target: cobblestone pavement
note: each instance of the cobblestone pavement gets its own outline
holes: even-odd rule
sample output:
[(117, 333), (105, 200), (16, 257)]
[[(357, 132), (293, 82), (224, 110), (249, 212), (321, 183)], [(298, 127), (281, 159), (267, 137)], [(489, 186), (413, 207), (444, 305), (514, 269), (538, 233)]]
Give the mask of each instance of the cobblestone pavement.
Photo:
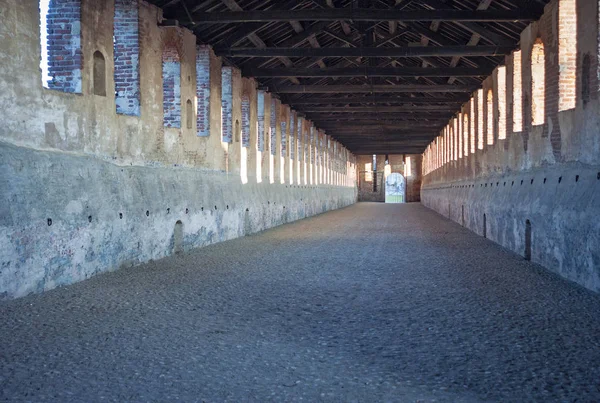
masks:
[(453, 401), (600, 401), (600, 296), (563, 280), (417, 204), (395, 205), (363, 203), (244, 238), (219, 244), (137, 267), (97, 276), (83, 283), (0, 304), (0, 400), (65, 402), (122, 401), (311, 401)]

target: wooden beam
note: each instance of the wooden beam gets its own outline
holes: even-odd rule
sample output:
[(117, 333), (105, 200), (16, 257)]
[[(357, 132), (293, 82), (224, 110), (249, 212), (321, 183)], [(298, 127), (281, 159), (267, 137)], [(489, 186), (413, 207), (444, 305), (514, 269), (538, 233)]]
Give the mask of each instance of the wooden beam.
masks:
[(461, 105), (470, 99), (466, 97), (456, 98), (430, 97), (411, 97), (403, 96), (399, 97), (389, 96), (383, 96), (365, 95), (361, 97), (343, 98), (345, 97), (314, 97), (295, 99), (288, 99), (288, 102), (293, 105), (345, 104), (366, 103), (384, 103), (407, 104), (432, 104), (439, 103), (453, 105)]
[(333, 67), (321, 69), (299, 68), (283, 68), (265, 69), (258, 68), (242, 69), (244, 76), (249, 77), (265, 78), (284, 77), (447, 77), (451, 76), (460, 77), (470, 77), (489, 76), (493, 71), (486, 68), (467, 68), (463, 67), (441, 68), (403, 67), (393, 68), (363, 66), (365, 67)]
[(408, 84), (402, 85), (293, 85), (281, 86), (272, 88), (273, 91), (281, 94), (290, 93), (331, 93), (335, 94), (344, 93), (410, 93), (414, 92), (421, 93), (438, 93), (465, 92), (470, 93), (477, 89), (473, 86), (465, 85), (430, 85)]
[(379, 47), (357, 48), (348, 47), (332, 48), (281, 47), (273, 48), (262, 47), (258, 48), (227, 48), (215, 49), (218, 56), (241, 57), (261, 57), (265, 58), (284, 57), (431, 57), (472, 56), (500, 56), (509, 54), (515, 48), (511, 46), (504, 47), (496, 46), (442, 46), (436, 47), (414, 46), (406, 47)]
[(301, 111), (306, 113), (317, 112), (331, 112), (356, 113), (389, 112), (414, 112), (416, 113), (421, 111), (452, 112), (458, 112), (459, 108), (452, 106), (421, 105), (419, 106), (366, 106), (352, 107), (348, 106), (336, 107), (329, 106), (319, 107), (309, 107), (301, 108)]
[(484, 11), (460, 10), (413, 10), (409, 11), (389, 9), (337, 8), (335, 9), (302, 9), (285, 11), (277, 10), (256, 10), (206, 13), (208, 12), (194, 14), (195, 24), (210, 23), (223, 23), (293, 21), (337, 21), (341, 20), (364, 21), (387, 21), (391, 19), (397, 21), (471, 21), (494, 22), (534, 21), (538, 17), (528, 10), (488, 10)]

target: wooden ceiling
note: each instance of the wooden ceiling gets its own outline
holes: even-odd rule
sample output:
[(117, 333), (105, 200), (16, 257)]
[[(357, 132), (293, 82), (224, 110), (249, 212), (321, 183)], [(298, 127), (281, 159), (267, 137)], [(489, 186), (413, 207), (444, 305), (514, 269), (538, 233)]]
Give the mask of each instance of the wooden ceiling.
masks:
[(162, 8), (165, 16), (192, 30), (200, 43), (210, 44), (225, 63), (240, 68), (244, 76), (256, 78), (261, 87), (279, 95), (282, 101), (301, 113), (356, 154), (391, 153), (421, 153), (469, 97), (518, 44), (521, 31), (531, 22), (541, 17), (546, 0), (203, 0), (153, 0), (154, 4)]

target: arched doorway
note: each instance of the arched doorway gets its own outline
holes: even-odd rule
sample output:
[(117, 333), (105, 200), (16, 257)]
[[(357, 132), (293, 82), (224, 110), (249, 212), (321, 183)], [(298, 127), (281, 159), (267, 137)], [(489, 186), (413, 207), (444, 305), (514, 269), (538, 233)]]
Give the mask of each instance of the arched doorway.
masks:
[(385, 203), (405, 203), (406, 199), (406, 185), (405, 178), (399, 173), (392, 173), (387, 176), (385, 183)]

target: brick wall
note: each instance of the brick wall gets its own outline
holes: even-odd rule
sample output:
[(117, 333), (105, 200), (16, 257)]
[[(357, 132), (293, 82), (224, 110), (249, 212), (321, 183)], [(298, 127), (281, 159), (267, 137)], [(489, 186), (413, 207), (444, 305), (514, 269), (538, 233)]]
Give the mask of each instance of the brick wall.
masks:
[[(290, 142), (289, 146), (290, 152), (290, 159), (293, 160), (295, 159), (296, 150), (295, 133), (296, 129), (295, 122), (295, 114), (291, 112), (290, 117), (290, 125), (289, 136)], [(293, 167), (292, 170), (294, 169)]]
[(81, 7), (80, 0), (50, 0), (46, 23), (47, 37), (48, 67), (50, 79), (47, 83), (48, 88), (70, 93), (82, 93), (82, 65), (83, 61), (81, 47)]
[(287, 121), (283, 120), (280, 122), (281, 128), (281, 157), (286, 157), (287, 155)]
[(270, 126), (270, 151), (271, 155), (276, 155), (277, 144), (276, 140), (277, 138), (276, 133), (277, 107), (277, 98), (272, 97), (271, 101)]
[[(598, 261), (598, 240), (588, 234), (598, 233), (596, 189), (600, 183), (600, 149), (598, 99), (599, 2), (582, 0), (552, 0), (540, 20), (529, 25), (521, 34), (520, 43), (521, 49), (506, 57), (506, 64), (483, 82), (483, 86), (463, 108), (473, 122), (469, 140), (477, 139), (477, 147), (470, 150), (467, 158), (455, 162), (448, 147), (450, 122), (424, 154), (423, 185), (421, 193), (424, 204), (481, 234), (483, 216), (486, 216), (488, 238), (518, 253), (523, 253), (525, 222), (529, 221), (533, 227), (532, 260), (590, 288), (600, 290), (600, 273), (594, 262)], [(491, 115), (481, 109), (482, 93), (496, 93)], [(486, 134), (488, 125), (494, 129), (493, 143), (482, 145), (480, 139)]]
[(228, 143), (232, 143), (232, 106), (233, 102), (232, 81), (232, 67), (223, 67), (221, 71), (221, 103), (222, 125), (222, 141)]
[(172, 128), (181, 128), (181, 66), (179, 53), (176, 47), (170, 44), (165, 44), (162, 54), (162, 67), (163, 89), (163, 123), (165, 127)]
[(210, 132), (210, 46), (196, 46), (196, 84), (197, 106), (197, 136), (209, 136)]
[(139, 7), (138, 0), (115, 0), (114, 31), (114, 71), (116, 112), (120, 114), (136, 116), (140, 116), (140, 83), (139, 60)]
[(241, 123), (242, 127), (242, 147), (246, 147), (246, 148), (250, 147), (250, 100), (248, 94), (243, 94), (241, 102), (241, 115), (242, 119)]
[(257, 138), (257, 145), (258, 151), (264, 151), (265, 137), (265, 95), (264, 91), (258, 91), (257, 96), (257, 125), (258, 129)]

